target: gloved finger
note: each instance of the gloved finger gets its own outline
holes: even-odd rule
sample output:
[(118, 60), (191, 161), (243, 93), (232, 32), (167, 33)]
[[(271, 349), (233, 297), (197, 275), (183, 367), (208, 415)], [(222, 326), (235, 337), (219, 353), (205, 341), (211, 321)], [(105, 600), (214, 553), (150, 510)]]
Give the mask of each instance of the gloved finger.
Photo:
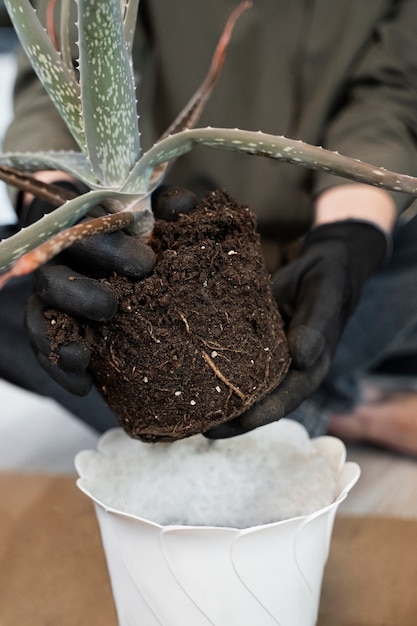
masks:
[(197, 196), (189, 190), (178, 187), (162, 185), (153, 192), (151, 200), (153, 213), (157, 219), (161, 219), (167, 221), (176, 221), (180, 214), (187, 214), (194, 210), (198, 202)]
[(273, 278), (273, 292), (283, 317), (287, 324), (287, 338), (295, 369), (305, 369), (311, 366), (317, 360), (327, 344), (329, 339), (333, 342), (337, 341), (336, 334), (343, 324), (343, 319), (337, 319), (343, 315), (346, 277), (343, 269), (337, 263), (318, 257), (317, 259), (301, 258), (275, 274)]
[[(301, 370), (312, 365), (322, 352), (325, 346), (324, 336), (319, 330), (311, 326), (305, 318), (305, 312), (310, 312), (315, 301), (315, 293), (310, 294), (307, 284), (302, 281), (304, 269), (301, 260), (295, 262), (280, 270), (273, 276), (273, 292), (286, 328), (287, 339), (294, 367)], [(314, 280), (313, 290), (319, 287)], [(311, 298), (314, 303), (308, 306)], [(301, 305), (301, 311), (297, 310)]]
[(97, 321), (108, 321), (117, 313), (118, 303), (116, 296), (110, 288), (99, 281), (82, 275), (63, 265), (45, 265), (35, 272), (35, 287), (38, 294), (44, 302), (71, 315)]
[(272, 290), (284, 323), (288, 324), (293, 316), (296, 302), (296, 296), (299, 279), (299, 268), (301, 261), (298, 260), (280, 269), (273, 275), (272, 282)]
[(283, 418), (294, 410), (317, 389), (325, 377), (330, 365), (330, 358), (328, 354), (323, 353), (317, 363), (307, 371), (302, 371), (291, 369), (284, 380), (280, 385), (252, 407), (248, 411), (234, 419), (204, 433), (207, 438), (214, 439), (228, 438), (239, 435)]
[[(81, 372), (86, 369), (89, 365), (91, 357), (91, 352), (82, 340), (76, 341), (63, 345), (56, 349), (52, 349), (51, 341), (49, 338), (50, 328), (50, 324), (43, 314), (45, 305), (36, 294), (29, 298), (25, 314), (25, 326), (29, 336), (32, 345), (39, 359), (40, 354), (48, 358), (49, 364), (54, 367), (59, 367), (70, 372)], [(54, 362), (49, 359), (52, 353), (54, 354)]]
[(319, 357), (325, 347), (337, 341), (336, 334), (343, 325), (343, 312), (345, 277), (336, 267), (331, 270), (326, 268), (325, 272), (312, 272), (303, 280), (298, 293), (294, 314), (288, 327), (287, 334), (288, 343), (295, 367), (299, 369), (309, 368)]
[(92, 388), (93, 384), (91, 375), (87, 370), (75, 372), (67, 371), (55, 365), (48, 357), (41, 353), (37, 354), (37, 356), (39, 363), (52, 379), (69, 392), (75, 395), (84, 396), (88, 394)]
[(106, 276), (115, 273), (140, 280), (150, 274), (156, 262), (155, 254), (151, 248), (137, 238), (120, 232), (95, 235), (75, 243), (62, 255), (62, 259), (76, 269), (82, 272), (87, 268), (89, 274), (98, 277)]

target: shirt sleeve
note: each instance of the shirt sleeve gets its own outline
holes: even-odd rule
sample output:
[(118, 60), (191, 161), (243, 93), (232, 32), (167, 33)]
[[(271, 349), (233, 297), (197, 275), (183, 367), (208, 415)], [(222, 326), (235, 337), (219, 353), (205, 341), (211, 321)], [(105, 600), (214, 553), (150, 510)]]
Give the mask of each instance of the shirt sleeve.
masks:
[(51, 150), (80, 150), (33, 70), (24, 52), (20, 50), (17, 54), (17, 75), (14, 90), (13, 102), (14, 108), (14, 117), (7, 131), (3, 146), (5, 151), (15, 151), (29, 152)]
[[(397, 13), (376, 28), (373, 40), (363, 53), (349, 82), (344, 98), (327, 126), (323, 141), (323, 147), (395, 172), (417, 176), (417, 1), (407, 0), (398, 4)], [(318, 172), (315, 176), (314, 191), (315, 197), (328, 188), (349, 183), (346, 179)], [(412, 200), (409, 195), (390, 191), (399, 212), (405, 210)]]

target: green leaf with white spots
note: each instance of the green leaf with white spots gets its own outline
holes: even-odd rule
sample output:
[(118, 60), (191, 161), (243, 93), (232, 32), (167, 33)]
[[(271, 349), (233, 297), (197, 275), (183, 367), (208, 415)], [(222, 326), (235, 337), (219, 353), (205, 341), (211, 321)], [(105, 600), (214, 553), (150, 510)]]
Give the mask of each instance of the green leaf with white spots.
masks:
[(1, 242), (0, 247), (0, 271), (4, 271), (13, 265), (14, 262), (24, 254), (50, 238), (54, 234), (75, 223), (77, 220), (82, 218), (91, 206), (93, 206), (103, 198), (103, 192), (99, 192), (95, 191), (76, 198), (66, 203), (61, 207), (48, 214), (33, 224), (21, 230), (11, 237)]
[(143, 155), (129, 177), (134, 185), (133, 177), (139, 181), (148, 174), (150, 168), (154, 168), (167, 161), (173, 160), (190, 151), (194, 145), (203, 145), (208, 147), (266, 157), (326, 172), (359, 182), (394, 191), (403, 192), (417, 197), (417, 178), (393, 172), (323, 148), (281, 136), (276, 136), (260, 132), (221, 128), (197, 128), (174, 134), (158, 142)]
[(38, 18), (35, 11), (28, 0), (20, 0), (16, 2), (5, 0), (5, 4), (18, 37), (32, 65), (43, 85), (80, 148), (84, 151), (86, 146), (79, 95), (79, 87), (72, 72), (66, 66), (58, 52), (54, 48)]
[[(142, 194), (150, 191), (151, 187), (154, 187), (151, 182), (153, 178), (153, 173), (156, 169), (154, 165), (152, 164), (148, 166), (142, 163), (143, 156), (135, 165), (120, 189), (124, 192), (129, 193), (135, 193)], [(162, 163), (164, 164), (156, 166), (162, 168), (163, 172), (162, 176), (158, 177), (159, 182), (161, 182), (165, 174), (168, 164), (169, 163)]]
[(72, 225), (83, 217), (87, 211), (98, 204), (111, 201), (119, 204), (118, 209), (138, 205), (138, 218), (142, 217), (146, 224), (146, 230), (149, 230), (149, 225), (152, 221), (148, 201), (141, 206), (141, 200), (137, 196), (112, 192), (108, 190), (95, 190), (71, 200), (33, 224), (21, 230), (10, 238), (3, 240), (0, 244), (0, 272), (7, 270), (22, 256), (57, 233)]
[(139, 4), (139, 0), (122, 0), (122, 8), (123, 18), (124, 32), (126, 44), (128, 51), (131, 52), (136, 28), (137, 17)]
[(80, 46), (80, 72), (81, 96), (86, 135), (88, 154), (97, 178), (107, 187), (117, 187), (122, 184), (140, 155), (139, 133), (133, 72), (125, 42), (121, 12), (119, 0), (78, 0), (78, 19)]
[(59, 27), (60, 35), (60, 43), (61, 55), (64, 63), (71, 73), (74, 73), (74, 67), (71, 53), (70, 36), (70, 20), (67, 18), (70, 14), (70, 8), (71, 0), (61, 0), (60, 13), (60, 23)]
[(98, 181), (87, 157), (80, 152), (66, 151), (50, 151), (46, 152), (38, 152), (32, 153), (28, 152), (8, 153), (0, 154), (0, 164), (15, 168), (23, 171), (32, 172), (44, 170), (60, 170), (72, 175), (84, 183), (91, 188), (99, 187)]

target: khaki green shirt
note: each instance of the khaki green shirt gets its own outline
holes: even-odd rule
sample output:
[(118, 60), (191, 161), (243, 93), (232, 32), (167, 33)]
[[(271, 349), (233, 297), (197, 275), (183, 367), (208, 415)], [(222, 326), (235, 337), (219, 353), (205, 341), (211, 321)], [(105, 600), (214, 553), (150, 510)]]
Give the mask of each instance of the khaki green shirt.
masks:
[[(417, 176), (417, 0), (255, 0), (252, 8), (241, 16), (235, 29), (221, 76), (198, 125), (242, 128), (283, 135), (313, 143), (395, 171)], [(204, 77), (222, 29), (237, 0), (147, 0), (141, 0), (139, 25), (134, 50), (143, 149), (155, 141), (176, 116)], [(210, 188), (225, 188), (240, 201), (252, 207), (257, 214), (260, 233), (266, 238), (279, 240), (288, 223), (304, 227), (311, 215), (312, 200), (320, 191), (345, 180), (297, 166), (257, 157), (200, 147), (178, 160), (170, 173), (167, 181), (201, 191)], [(25, 60), (21, 57), (16, 91), (16, 116), (6, 138), (5, 150), (59, 149), (75, 146)], [(411, 200), (408, 196), (393, 193), (399, 211), (405, 210)]]

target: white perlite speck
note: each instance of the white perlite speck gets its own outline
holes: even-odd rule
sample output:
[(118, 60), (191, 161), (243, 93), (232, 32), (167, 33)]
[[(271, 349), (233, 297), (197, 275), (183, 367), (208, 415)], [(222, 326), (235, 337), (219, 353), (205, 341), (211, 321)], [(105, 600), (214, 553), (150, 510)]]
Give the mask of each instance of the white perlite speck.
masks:
[(88, 460), (88, 490), (105, 505), (126, 513), (138, 516), (162, 525), (176, 524), (201, 526), (222, 526), (245, 528), (312, 513), (334, 501), (337, 485), (337, 475), (326, 459), (318, 454), (301, 426), (286, 419), (289, 424), (283, 430), (297, 435), (289, 439), (281, 434), (274, 438), (274, 423), (241, 436), (223, 440), (211, 441), (199, 435), (171, 443), (145, 444), (131, 439), (122, 431), (112, 431), (108, 443), (103, 444), (104, 454), (95, 454)]

